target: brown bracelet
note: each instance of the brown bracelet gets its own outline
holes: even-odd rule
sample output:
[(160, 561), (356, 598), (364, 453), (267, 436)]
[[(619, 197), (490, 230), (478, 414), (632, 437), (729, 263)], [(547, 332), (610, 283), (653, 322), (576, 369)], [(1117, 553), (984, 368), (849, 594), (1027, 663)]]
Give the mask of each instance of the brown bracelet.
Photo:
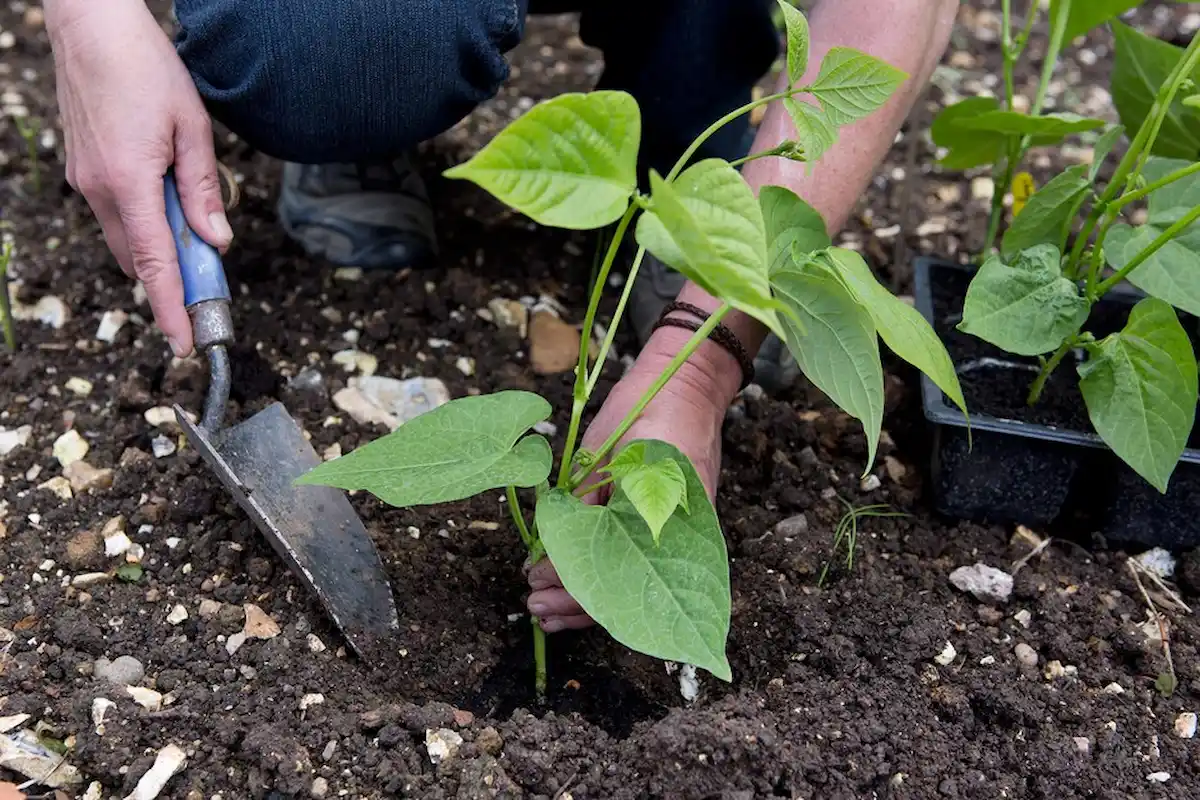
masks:
[[(726, 325), (719, 323), (709, 334), (710, 340), (732, 355), (738, 363), (742, 373), (742, 380), (739, 391), (743, 390), (753, 381), (755, 374), (753, 359), (737, 337)], [(681, 328), (697, 332), (710, 315), (702, 309), (692, 304), (675, 300), (664, 308), (652, 330), (668, 326)], [(669, 317), (668, 315), (676, 311), (682, 311), (697, 317), (699, 321)]]

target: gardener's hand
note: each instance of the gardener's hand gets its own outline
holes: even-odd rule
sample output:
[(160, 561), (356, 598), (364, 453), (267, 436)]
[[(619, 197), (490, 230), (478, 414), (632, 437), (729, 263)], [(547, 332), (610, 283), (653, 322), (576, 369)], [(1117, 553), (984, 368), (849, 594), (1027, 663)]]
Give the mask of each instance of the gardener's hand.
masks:
[[(692, 461), (711, 499), (715, 497), (721, 460), (721, 430), (726, 408), (737, 391), (741, 376), (736, 360), (713, 344), (705, 343), (683, 366), (649, 405), (641, 418), (629, 430), (621, 442), (637, 439), (659, 439), (675, 445)], [(655, 332), (633, 368), (613, 389), (583, 437), (582, 447), (594, 450), (599, 447), (641, 397), (687, 340), (691, 332), (673, 328), (662, 328)], [(548, 558), (543, 559), (529, 571), (528, 579), (532, 591), (527, 602), (530, 613), (539, 618), (542, 628), (548, 633), (590, 626), (594, 622), (567, 592)], [(585, 498), (587, 502), (602, 503), (608, 499), (610, 484)]]
[(192, 352), (192, 331), (184, 305), (175, 249), (165, 215), (163, 177), (173, 165), (187, 221), (202, 238), (223, 251), (233, 237), (224, 213), (209, 117), (185, 65), (142, 0), (110, 0), (101, 4), (88, 0), (52, 0), (45, 5), (57, 72), (57, 93), (64, 124), (68, 182), (85, 197), (101, 225), (108, 246), (126, 274), (143, 282), (156, 321), (177, 356)]

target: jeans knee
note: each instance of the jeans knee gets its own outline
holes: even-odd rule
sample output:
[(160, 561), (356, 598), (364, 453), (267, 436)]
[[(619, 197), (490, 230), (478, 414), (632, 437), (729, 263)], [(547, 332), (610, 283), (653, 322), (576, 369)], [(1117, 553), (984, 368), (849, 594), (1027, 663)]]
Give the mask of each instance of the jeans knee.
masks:
[(386, 159), (447, 129), (496, 92), (509, 73), (504, 53), (518, 43), (524, 26), (523, 0), (472, 0), (450, 3), (439, 0), (344, 2), (336, 0), (267, 0), (253, 4), (234, 0), (176, 0), (176, 11), (181, 29), (177, 46), (213, 116), (253, 146), (274, 157), (305, 163), (356, 162)]

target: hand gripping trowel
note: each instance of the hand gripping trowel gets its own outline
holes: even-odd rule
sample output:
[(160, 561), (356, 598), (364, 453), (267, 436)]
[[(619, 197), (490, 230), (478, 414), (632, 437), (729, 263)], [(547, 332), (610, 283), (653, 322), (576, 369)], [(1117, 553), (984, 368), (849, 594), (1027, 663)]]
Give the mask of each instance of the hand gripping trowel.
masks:
[(397, 609), (378, 553), (344, 492), (327, 486), (294, 485), (293, 480), (322, 462), (292, 417), (277, 401), (239, 424), (222, 427), (232, 381), (228, 348), (234, 341), (230, 306), (231, 298), (219, 253), (190, 229), (185, 217), (172, 173), (164, 178), (166, 216), (175, 241), (184, 292), (184, 301), (192, 322), (196, 351), (205, 353), (210, 369), (210, 380), (200, 422), (194, 426), (178, 403), (173, 407), (178, 421), (205, 461), (295, 574), (317, 597), (354, 650), (363, 660), (379, 663), (381, 641), (398, 628)]

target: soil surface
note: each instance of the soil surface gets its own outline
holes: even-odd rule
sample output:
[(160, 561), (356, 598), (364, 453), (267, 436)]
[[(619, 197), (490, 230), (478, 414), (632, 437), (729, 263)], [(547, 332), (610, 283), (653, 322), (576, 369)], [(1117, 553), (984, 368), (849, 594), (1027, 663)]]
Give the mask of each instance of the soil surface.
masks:
[[(1200, 797), (1200, 740), (1175, 735), (1179, 715), (1200, 710), (1200, 624), (1152, 590), (1164, 614), (1179, 688), (1168, 698), (1154, 688), (1167, 666), (1146, 602), (1125, 565), (1129, 553), (1059, 537), (1030, 559), (1038, 535), (938, 518), (926, 500), (926, 435), (914, 375), (889, 362), (886, 432), (872, 476), (860, 480), (867, 448), (859, 426), (806, 384), (775, 400), (749, 389), (728, 413), (719, 506), (732, 560), (731, 685), (701, 673), (699, 697), (685, 702), (674, 667), (628, 651), (598, 630), (550, 637), (551, 705), (533, 702), (521, 549), (496, 495), (430, 510), (393, 510), (360, 493), (352, 498), (383, 556), (403, 623), (390, 662), (372, 669), (348, 654), (318, 608), (169, 422), (155, 428), (145, 412), (174, 402), (198, 410), (206, 380), (201, 362), (172, 360), (143, 300), (115, 266), (84, 203), (65, 183), (48, 43), (37, 12), (16, 1), (0, 9), (0, 31), (14, 34), (0, 64), (5, 114), (0, 116), (0, 230), (16, 244), (17, 297), (25, 304), (58, 297), (68, 313), (61, 327), (22, 321), (18, 353), (0, 355), (0, 427), (29, 433), (0, 463), (0, 717), (29, 714), (20, 727), (67, 746), (66, 761), (80, 776), (65, 796), (125, 797), (168, 744), (188, 758), (161, 798), (399, 797), (666, 798)], [(442, 264), (425, 273), (339, 274), (287, 241), (273, 215), (280, 166), (222, 131), (218, 155), (238, 174), (244, 200), (232, 216), (237, 241), (228, 258), (240, 336), (231, 418), (240, 419), (280, 399), (304, 426), (318, 452), (352, 450), (384, 430), (355, 422), (331, 401), (352, 376), (333, 356), (351, 348), (375, 357), (379, 376), (440, 378), (453, 396), (515, 387), (540, 391), (555, 404), (558, 445), (569, 409), (569, 375), (535, 373), (527, 341), (478, 314), (493, 298), (550, 297), (577, 323), (593, 244), (587, 236), (536, 228), (467, 185), (437, 179), (533, 101), (594, 83), (600, 61), (578, 41), (572, 16), (536, 18), (514, 59), (514, 77), (497, 98), (423, 150), (442, 235)], [(959, 30), (932, 87), (840, 241), (861, 250), (900, 293), (909, 293), (913, 253), (967, 260), (987, 221), (981, 174), (941, 173), (924, 130), (938, 106), (993, 85), (999, 60), (997, 3), (964, 4)], [(1050, 91), (1056, 107), (1113, 117), (1105, 88), (1112, 41), (1098, 32), (1069, 52)], [(88, 443), (87, 463), (113, 476), (65, 500), (53, 443), (70, 429)], [(950, 585), (950, 571), (980, 561), (1017, 573), (1008, 602), (982, 602)], [(843, 503), (888, 505), (907, 516), (861, 520), (853, 565), (831, 547)], [(11, 115), (39, 117), (39, 193)], [(1154, 33), (1177, 30), (1189, 8), (1154, 4), (1138, 12), (1138, 23)], [(1175, 582), (1185, 602), (1200, 604), (1200, 553), (1181, 554)], [(144, 708), (113, 675), (112, 663), (124, 655), (141, 665), (120, 679), (162, 694), (161, 708)], [(1088, 151), (1082, 146), (1034, 155), (1038, 182)], [(123, 555), (105, 555), (104, 526), (122, 527), (135, 545)], [(103, 314), (120, 310), (129, 318), (111, 343), (95, 337)], [(435, 764), (429, 754), (459, 738), (457, 753)], [(1028, 95), (1037, 77), (1027, 62), (1017, 84)], [(93, 716), (98, 697), (114, 702), (99, 726)], [(116, 569), (140, 551), (140, 569)], [(0, 781), (25, 779), (0, 767)]]

